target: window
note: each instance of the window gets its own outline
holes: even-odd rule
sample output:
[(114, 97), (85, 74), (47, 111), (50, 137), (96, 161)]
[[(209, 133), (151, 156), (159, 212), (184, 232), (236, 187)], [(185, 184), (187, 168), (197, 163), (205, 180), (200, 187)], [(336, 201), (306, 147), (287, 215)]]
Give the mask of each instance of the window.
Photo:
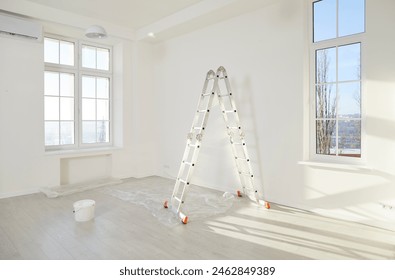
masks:
[[(111, 48), (82, 43), (80, 44), (76, 41), (44, 37), (44, 60), (45, 64), (44, 81), (44, 101), (45, 145), (47, 149), (62, 149), (99, 146), (100, 145), (109, 145), (111, 141), (111, 120), (110, 116), (111, 96)], [(79, 59), (76, 53), (81, 54)], [(75, 51), (79, 48), (79, 52)]]
[(361, 127), (362, 123), (361, 110), (361, 60), (362, 34), (365, 30), (365, 5), (364, 0), (322, 0), (313, 2), (313, 38), (312, 48), (314, 65), (312, 65), (314, 76), (313, 91), (314, 109), (312, 113), (314, 124), (314, 154), (324, 156), (361, 157)]

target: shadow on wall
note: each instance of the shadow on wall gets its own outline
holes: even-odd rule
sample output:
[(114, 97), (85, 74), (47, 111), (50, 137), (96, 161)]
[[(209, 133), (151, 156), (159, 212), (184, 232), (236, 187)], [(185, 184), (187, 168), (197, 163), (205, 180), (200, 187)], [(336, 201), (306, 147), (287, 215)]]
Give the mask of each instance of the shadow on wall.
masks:
[[(334, 206), (338, 207), (339, 201), (352, 201), (356, 203), (370, 202), (382, 199), (382, 200), (395, 199), (395, 173), (390, 173), (375, 169), (369, 170), (362, 169), (352, 170), (343, 170), (335, 168), (325, 168), (325, 170), (342, 172), (351, 174), (375, 176), (382, 179), (384, 179), (389, 182), (385, 184), (376, 185), (366, 188), (359, 189), (357, 190), (336, 195), (339, 198), (331, 202)], [(367, 117), (366, 120), (366, 135), (389, 140), (393, 140), (395, 146), (395, 122), (381, 118)], [(382, 152), (384, 153), (380, 156), (381, 160), (385, 160), (391, 162), (395, 159), (388, 159), (392, 154)], [(331, 200), (334, 198), (327, 198)]]
[(384, 138), (392, 140), (393, 140), (395, 144), (395, 122), (393, 121), (380, 118), (372, 117), (367, 117), (365, 121), (366, 121), (366, 133), (369, 135), (376, 137)]
[[(380, 224), (384, 221), (391, 223), (384, 227), (393, 228), (392, 221), (395, 221), (395, 215), (394, 211), (388, 211), (395, 202), (395, 188), (393, 183), (395, 179), (393, 174), (388, 173), (377, 170), (345, 170), (338, 168), (334, 168), (310, 166), (305, 168), (305, 177), (309, 176), (314, 172), (319, 172), (319, 174), (324, 174), (333, 173), (333, 187), (340, 191), (335, 191), (330, 188), (328, 182), (323, 178), (322, 180), (305, 183), (303, 193), (308, 197), (307, 193), (314, 194), (314, 198), (303, 197), (304, 204), (315, 211), (321, 212), (325, 214), (333, 214), (359, 221), (364, 221), (370, 224)], [(365, 186), (358, 186), (358, 183), (366, 185), (365, 179), (367, 182), (372, 181), (372, 184)]]
[(311, 208), (348, 213), (359, 220), (368, 220), (374, 223), (378, 221), (388, 221), (391, 225), (395, 218), (395, 171), (391, 172), (394, 160), (392, 153), (395, 149), (395, 122), (384, 119), (372, 117), (366, 117), (366, 141), (370, 141), (369, 146), (366, 156), (371, 169), (367, 168), (360, 168), (357, 166), (350, 166), (350, 168), (323, 166), (303, 166), (304, 186), (300, 193), (304, 194), (300, 198), (303, 204)]
[(250, 76), (245, 76), (241, 83), (238, 83), (234, 80), (230, 80), (231, 84), (234, 84), (231, 89), (236, 93), (234, 94), (235, 98), (236, 106), (239, 112), (240, 124), (243, 128), (243, 130), (246, 135), (246, 145), (248, 150), (249, 156), (251, 159), (252, 168), (255, 178), (254, 183), (257, 190), (263, 192), (263, 196), (265, 193), (265, 187), (263, 181), (263, 162), (261, 156), (260, 144), (261, 142), (258, 135), (257, 126), (256, 122), (257, 118), (255, 110), (253, 104), (254, 104), (253, 91), (251, 85)]
[[(356, 171), (337, 169), (339, 168), (317, 167), (307, 167), (318, 170), (339, 172), (346, 173), (345, 175), (356, 174), (366, 176), (366, 175), (384, 178), (390, 182), (387, 183), (374, 185), (334, 194), (328, 194), (316, 187), (309, 186), (309, 188), (323, 195), (321, 198), (308, 199), (308, 204), (314, 207), (318, 207), (324, 209), (330, 209), (341, 208), (383, 200), (395, 199), (395, 188), (392, 183), (395, 179), (394, 175), (376, 170), (369, 171), (368, 175), (366, 170), (354, 170)], [(345, 185), (343, 189), (347, 190), (348, 186)]]

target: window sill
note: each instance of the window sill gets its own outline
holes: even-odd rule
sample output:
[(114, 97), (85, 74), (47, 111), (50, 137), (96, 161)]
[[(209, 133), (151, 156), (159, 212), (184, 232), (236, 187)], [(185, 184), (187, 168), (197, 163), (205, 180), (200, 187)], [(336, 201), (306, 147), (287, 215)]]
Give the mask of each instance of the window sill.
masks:
[(372, 168), (368, 166), (364, 165), (350, 164), (338, 163), (334, 163), (315, 161), (299, 161), (298, 163), (299, 165), (303, 165), (311, 167), (321, 168), (342, 170), (359, 171), (372, 171)]
[(119, 147), (104, 147), (102, 148), (78, 149), (68, 150), (63, 150), (45, 151), (45, 155), (48, 156), (52, 156), (60, 158), (69, 158), (80, 157), (93, 156), (110, 155), (115, 151), (122, 149)]

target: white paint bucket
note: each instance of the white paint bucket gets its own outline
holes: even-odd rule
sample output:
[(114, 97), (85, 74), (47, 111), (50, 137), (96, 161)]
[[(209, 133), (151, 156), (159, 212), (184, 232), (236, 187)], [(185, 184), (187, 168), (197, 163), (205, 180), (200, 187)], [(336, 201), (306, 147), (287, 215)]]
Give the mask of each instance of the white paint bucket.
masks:
[(86, 199), (87, 200), (82, 200), (78, 201), (73, 204), (74, 208), (75, 220), (78, 222), (83, 222), (88, 221), (94, 218), (95, 202), (94, 200)]

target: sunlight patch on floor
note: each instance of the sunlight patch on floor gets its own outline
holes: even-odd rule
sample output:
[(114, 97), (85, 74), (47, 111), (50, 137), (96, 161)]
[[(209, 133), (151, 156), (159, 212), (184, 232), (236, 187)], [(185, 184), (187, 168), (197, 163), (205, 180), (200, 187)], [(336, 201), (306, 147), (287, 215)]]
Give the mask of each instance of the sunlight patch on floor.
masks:
[[(351, 227), (347, 228), (345, 223), (341, 221), (336, 225), (336, 220), (326, 221), (326, 218), (321, 219), (315, 217), (309, 220), (309, 214), (287, 212), (283, 212), (276, 210), (271, 212), (267, 211), (263, 211), (264, 215), (257, 215), (253, 208), (244, 208), (231, 215), (216, 218), (214, 221), (205, 222), (214, 233), (225, 236), (292, 253), (314, 259), (385, 259), (394, 257), (394, 246), (379, 242), (373, 235), (372, 238), (365, 236), (361, 237), (356, 233), (354, 227), (354, 236)], [(253, 215), (247, 215), (248, 210)]]

